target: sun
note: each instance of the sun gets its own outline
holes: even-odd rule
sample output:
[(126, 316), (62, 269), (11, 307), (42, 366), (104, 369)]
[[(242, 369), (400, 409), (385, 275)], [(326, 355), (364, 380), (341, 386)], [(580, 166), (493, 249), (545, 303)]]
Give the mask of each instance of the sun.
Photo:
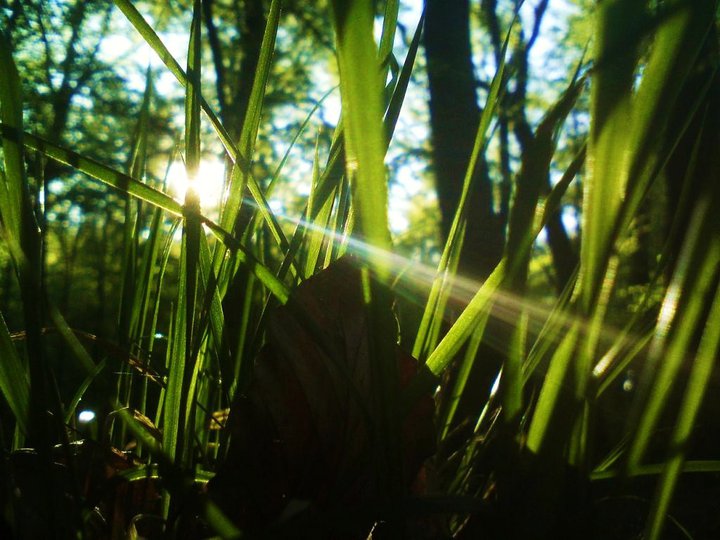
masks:
[[(203, 212), (209, 212), (219, 208), (224, 189), (225, 164), (220, 161), (203, 159), (200, 163), (197, 179), (193, 183), (193, 187), (199, 196)], [(179, 201), (184, 201), (186, 192), (190, 186), (190, 182), (187, 176), (185, 166), (182, 161), (176, 161), (170, 166), (168, 177), (171, 194)]]

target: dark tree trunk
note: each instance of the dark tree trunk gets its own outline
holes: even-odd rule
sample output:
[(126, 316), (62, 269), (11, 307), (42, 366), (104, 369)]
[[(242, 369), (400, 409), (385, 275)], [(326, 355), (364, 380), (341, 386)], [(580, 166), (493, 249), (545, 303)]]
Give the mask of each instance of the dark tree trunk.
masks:
[[(427, 16), (424, 37), (430, 93), (430, 113), (433, 151), (432, 156), (442, 223), (443, 240), (447, 238), (456, 211), (475, 138), (481, 112), (477, 103), (476, 82), (473, 71), (469, 29), (469, 1), (465, 0), (447, 2), (440, 0), (427, 0), (426, 5)], [(473, 173), (475, 186), (469, 202), (467, 230), (459, 270), (463, 276), (478, 278), (486, 277), (499, 261), (502, 253), (504, 237), (499, 218), (494, 211), (493, 191), (485, 160), (482, 155)]]
[(553, 258), (553, 266), (555, 277), (555, 285), (558, 293), (561, 293), (571, 280), (576, 268), (578, 264), (578, 258), (576, 250), (564, 226), (560, 210), (551, 215), (546, 227), (548, 244)]

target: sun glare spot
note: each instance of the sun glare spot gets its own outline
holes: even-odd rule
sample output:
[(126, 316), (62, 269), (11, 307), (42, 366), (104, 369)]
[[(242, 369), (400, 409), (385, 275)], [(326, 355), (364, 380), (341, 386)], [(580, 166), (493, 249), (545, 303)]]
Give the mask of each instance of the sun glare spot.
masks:
[(183, 202), (188, 189), (192, 187), (198, 195), (204, 212), (217, 208), (220, 203), (224, 188), (224, 165), (221, 161), (202, 160), (196, 179), (191, 183), (187, 176), (185, 166), (181, 161), (176, 161), (169, 169), (169, 183), (172, 196)]
[(95, 418), (96, 416), (94, 411), (90, 410), (82, 410), (78, 415), (78, 421), (81, 423), (87, 423), (92, 422)]

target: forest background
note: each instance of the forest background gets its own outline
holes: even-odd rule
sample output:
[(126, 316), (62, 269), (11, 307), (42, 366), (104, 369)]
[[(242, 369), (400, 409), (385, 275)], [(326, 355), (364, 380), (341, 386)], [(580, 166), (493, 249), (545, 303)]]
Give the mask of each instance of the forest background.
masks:
[[(702, 403), (714, 382), (718, 340), (717, 136), (717, 2), (558, 1), (301, 2), (252, 0), (166, 2), (1, 1), (3, 161), (0, 242), (2, 442), (8, 481), (1, 498), (8, 529), (69, 530), (120, 537), (141, 526), (170, 533), (287, 534), (300, 526), (333, 537), (341, 525), (349, 536), (413, 534), (422, 525), (438, 537), (523, 534), (634, 534), (636, 527), (658, 538), (668, 518), (673, 532), (706, 536), (720, 525), (700, 510), (717, 501), (718, 448), (713, 439), (713, 404)], [(113, 483), (163, 481), (142, 503), (121, 498), (97, 470), (78, 471), (76, 452), (108, 466), (110, 450), (125, 451), (123, 465), (111, 465)], [(34, 489), (22, 459), (54, 478), (60, 465), (73, 473), (50, 490)], [(338, 468), (329, 474), (305, 463), (316, 454)], [(675, 489), (696, 493), (671, 509)], [(184, 484), (204, 486), (216, 473), (207, 498)], [(202, 517), (184, 530), (188, 504)], [(519, 512), (532, 516), (525, 524), (512, 518)]]

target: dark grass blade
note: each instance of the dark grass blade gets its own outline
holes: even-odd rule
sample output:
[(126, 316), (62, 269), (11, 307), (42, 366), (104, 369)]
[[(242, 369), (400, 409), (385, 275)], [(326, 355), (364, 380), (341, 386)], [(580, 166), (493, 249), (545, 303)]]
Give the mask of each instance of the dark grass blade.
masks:
[(2, 360), (0, 364), (0, 391), (13, 414), (18, 427), (22, 433), (27, 433), (29, 404), (30, 386), (25, 365), (13, 343), (3, 317), (0, 312), (0, 356)]
[[(28, 432), (30, 444), (35, 445), (43, 458), (44, 465), (50, 466), (49, 456), (50, 446), (61, 418), (59, 400), (52, 384), (47, 362), (41, 346), (41, 336), (43, 324), (42, 263), (40, 230), (32, 208), (24, 162), (24, 149), (22, 137), (8, 137), (3, 130), (2, 137), (4, 173), (0, 179), (0, 207), (5, 237), (14, 263), (20, 287), (26, 334), (30, 381)], [(12, 55), (12, 47), (6, 36), (1, 34), (0, 42), (0, 120), (14, 132), (23, 134), (23, 110), (20, 79)]]
[[(122, 289), (118, 317), (118, 343), (129, 351), (138, 337), (136, 333), (142, 305), (137, 301), (144, 284), (138, 280), (137, 267), (140, 233), (143, 223), (142, 204), (125, 192), (123, 199), (125, 214), (123, 242)], [(149, 68), (146, 75), (146, 86), (132, 145), (133, 150), (128, 171), (131, 177), (142, 178), (146, 170), (149, 113), (152, 96), (152, 76)], [(117, 382), (117, 401), (131, 407), (131, 400), (134, 379), (132, 370), (123, 364)], [(121, 431), (119, 435), (120, 447), (125, 438)]]
[[(242, 538), (242, 534), (212, 501), (207, 498), (198, 498), (194, 480), (207, 481), (207, 475), (191, 473), (176, 466), (165, 448), (161, 447), (158, 443), (138, 421), (128, 409), (122, 409), (117, 412), (120, 419), (137, 440), (145, 447), (149, 449), (157, 463), (157, 473), (152, 467), (150, 477), (162, 478), (164, 486), (172, 493), (174, 498), (187, 503), (194, 502), (199, 513), (221, 538), (236, 539)], [(148, 469), (142, 468), (134, 471), (134, 475), (143, 474), (142, 478), (147, 478)], [(130, 474), (128, 478), (134, 478)]]

